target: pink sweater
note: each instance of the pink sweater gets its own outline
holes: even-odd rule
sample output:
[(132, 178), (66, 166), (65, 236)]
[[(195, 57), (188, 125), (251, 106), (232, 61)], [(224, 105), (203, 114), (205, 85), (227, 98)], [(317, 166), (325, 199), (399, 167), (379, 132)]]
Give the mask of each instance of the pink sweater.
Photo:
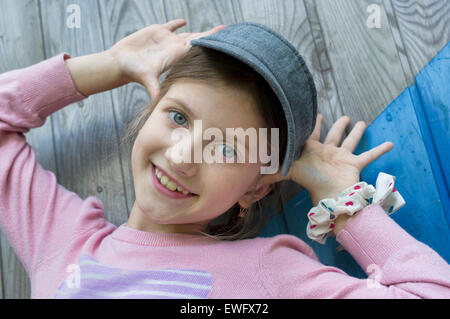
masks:
[(36, 159), (34, 151), (27, 143), (23, 133), (44, 124), (46, 117), (67, 105), (87, 98), (76, 90), (64, 62), (70, 55), (63, 53), (27, 68), (11, 71), (0, 75), (0, 224), (31, 279), (32, 298), (450, 298), (450, 267), (434, 250), (410, 236), (377, 205), (368, 206), (351, 218), (337, 237), (337, 241), (352, 255), (370, 277), (366, 279), (353, 278), (338, 268), (323, 265), (309, 246), (297, 237), (289, 235), (224, 242), (193, 235), (151, 233), (135, 230), (123, 224), (117, 227), (105, 220), (103, 203), (93, 195), (85, 199), (59, 185), (53, 173), (43, 169)]

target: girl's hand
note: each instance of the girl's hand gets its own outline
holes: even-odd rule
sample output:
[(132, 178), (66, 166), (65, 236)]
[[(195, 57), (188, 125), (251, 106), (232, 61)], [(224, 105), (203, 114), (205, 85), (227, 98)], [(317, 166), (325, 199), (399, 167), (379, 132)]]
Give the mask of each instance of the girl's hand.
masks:
[(305, 188), (309, 194), (314, 206), (316, 206), (321, 199), (331, 197), (337, 199), (338, 195), (347, 188), (360, 181), (360, 174), (361, 170), (379, 157), (393, 148), (392, 142), (386, 142), (374, 148), (359, 155), (354, 155), (353, 152), (358, 145), (367, 125), (362, 121), (357, 122), (355, 126), (347, 137), (343, 142), (341, 146), (338, 146), (341, 140), (345, 128), (350, 122), (350, 117), (344, 116), (339, 119), (334, 123), (326, 137), (324, 143), (320, 143), (320, 133), (323, 116), (318, 114), (315, 128), (312, 134), (305, 144), (300, 159), (294, 162), (287, 176), (283, 177), (280, 170), (277, 174), (264, 176), (259, 180), (260, 185), (291, 179)]
[(200, 33), (188, 33), (174, 34), (173, 32), (187, 23), (184, 19), (176, 19), (163, 24), (154, 24), (144, 28), (126, 37), (119, 41), (107, 51), (117, 63), (123, 77), (129, 82), (137, 82), (145, 86), (153, 100), (159, 95), (159, 76), (166, 71), (186, 54), (191, 47), (190, 42), (191, 40), (210, 35), (226, 27), (223, 25), (218, 26), (208, 31)]

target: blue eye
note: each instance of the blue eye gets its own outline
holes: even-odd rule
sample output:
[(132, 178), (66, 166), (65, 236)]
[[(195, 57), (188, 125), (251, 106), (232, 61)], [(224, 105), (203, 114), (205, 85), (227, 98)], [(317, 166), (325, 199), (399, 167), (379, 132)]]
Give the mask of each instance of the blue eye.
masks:
[(229, 147), (225, 144), (221, 144), (223, 145), (219, 145), (219, 147), (221, 146), (225, 146), (224, 150), (226, 150), (224, 151), (226, 152), (222, 151), (222, 155), (226, 157), (227, 158), (231, 158), (228, 156), (231, 156), (236, 157), (237, 155), (234, 149), (230, 147)]
[(174, 113), (175, 113), (174, 117), (170, 116), (171, 118), (176, 124), (180, 125), (184, 125), (186, 123), (179, 123), (178, 120), (182, 121), (184, 119), (186, 121), (187, 121), (185, 116), (181, 113), (177, 111), (169, 111), (169, 113), (170, 115)]

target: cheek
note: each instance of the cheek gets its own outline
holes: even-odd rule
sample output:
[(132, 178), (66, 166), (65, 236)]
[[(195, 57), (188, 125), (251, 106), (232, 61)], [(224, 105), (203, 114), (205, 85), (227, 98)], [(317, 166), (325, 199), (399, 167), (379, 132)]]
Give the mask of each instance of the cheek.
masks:
[(162, 118), (156, 118), (151, 116), (140, 130), (135, 142), (137, 148), (145, 153), (149, 153), (153, 152), (155, 148), (159, 148), (164, 142), (170, 134), (171, 131)]
[(240, 174), (238, 174), (235, 167), (232, 172), (228, 174), (221, 173), (223, 174), (212, 174), (206, 179), (209, 181), (205, 188), (209, 197), (209, 201), (218, 203), (222, 206), (228, 206), (228, 208), (236, 203), (245, 193), (248, 186), (248, 181), (252, 178), (244, 171), (239, 170)]
[(131, 157), (132, 169), (133, 173), (137, 172), (134, 170), (140, 170), (140, 168), (147, 167), (151, 154), (155, 153), (158, 149), (162, 147), (163, 139), (162, 135), (158, 129), (150, 129), (150, 126), (146, 127), (144, 126), (140, 131), (135, 140), (132, 148)]

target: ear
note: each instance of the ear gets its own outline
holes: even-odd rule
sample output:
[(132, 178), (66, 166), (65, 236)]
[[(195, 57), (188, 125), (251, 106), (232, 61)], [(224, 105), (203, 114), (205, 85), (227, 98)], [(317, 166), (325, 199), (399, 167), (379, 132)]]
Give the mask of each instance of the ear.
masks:
[[(258, 180), (249, 191), (244, 194), (238, 202), (241, 207), (246, 208), (248, 207), (255, 202), (259, 200), (265, 196), (273, 189), (274, 185), (274, 183), (269, 183), (269, 180), (268, 180), (263, 177)], [(271, 182), (273, 180), (271, 179), (270, 179)]]

